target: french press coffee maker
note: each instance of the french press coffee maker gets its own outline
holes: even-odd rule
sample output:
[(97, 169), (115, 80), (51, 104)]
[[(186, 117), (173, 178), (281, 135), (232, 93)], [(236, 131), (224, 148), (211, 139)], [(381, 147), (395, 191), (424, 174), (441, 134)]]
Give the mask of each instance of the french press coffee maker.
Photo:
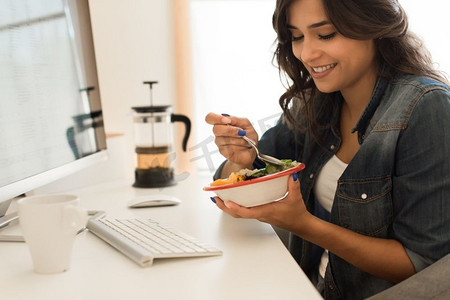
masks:
[(163, 105), (153, 106), (152, 86), (158, 81), (145, 81), (142, 83), (150, 85), (150, 106), (132, 107), (134, 115), (133, 119), (135, 134), (135, 151), (137, 155), (137, 167), (135, 170), (135, 178), (134, 187), (150, 188), (171, 186), (176, 184), (174, 177), (174, 170), (170, 166), (173, 148), (173, 133), (172, 126), (174, 122), (181, 122), (185, 124), (185, 133), (182, 142), (182, 150), (186, 151), (187, 142), (190, 134), (191, 124), (189, 118), (183, 115), (172, 113), (172, 109), (170, 105)]

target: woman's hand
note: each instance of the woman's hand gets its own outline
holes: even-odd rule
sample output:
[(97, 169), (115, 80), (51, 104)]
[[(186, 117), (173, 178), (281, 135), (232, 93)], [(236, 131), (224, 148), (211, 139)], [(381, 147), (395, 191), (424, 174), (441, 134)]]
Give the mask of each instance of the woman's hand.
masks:
[(242, 130), (246, 132), (246, 136), (255, 141), (256, 143), (258, 140), (258, 136), (254, 128), (248, 119), (242, 118), (232, 117), (224, 114), (220, 115), (213, 113), (209, 113), (205, 118), (205, 120), (208, 124), (213, 125), (213, 132), (215, 136), (215, 142), (221, 154), (231, 163), (238, 165), (233, 169), (245, 168), (251, 166), (256, 156), (255, 150), (249, 148), (248, 143), (239, 136), (238, 131)]
[(288, 194), (284, 199), (263, 205), (248, 208), (240, 206), (232, 201), (224, 202), (219, 197), (215, 197), (216, 205), (222, 210), (233, 217), (240, 218), (255, 219), (290, 231), (297, 232), (308, 229), (308, 222), (312, 219), (312, 215), (307, 211), (302, 197), (300, 191), (300, 184), (296, 173), (290, 176), (288, 184)]

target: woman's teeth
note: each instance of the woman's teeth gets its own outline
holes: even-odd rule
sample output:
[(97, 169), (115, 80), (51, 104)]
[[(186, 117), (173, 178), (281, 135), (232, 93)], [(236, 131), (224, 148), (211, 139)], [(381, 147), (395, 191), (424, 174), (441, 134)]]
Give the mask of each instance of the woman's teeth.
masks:
[(312, 67), (313, 71), (317, 73), (321, 73), (332, 68), (336, 66), (336, 64), (331, 64), (326, 66), (320, 67)]

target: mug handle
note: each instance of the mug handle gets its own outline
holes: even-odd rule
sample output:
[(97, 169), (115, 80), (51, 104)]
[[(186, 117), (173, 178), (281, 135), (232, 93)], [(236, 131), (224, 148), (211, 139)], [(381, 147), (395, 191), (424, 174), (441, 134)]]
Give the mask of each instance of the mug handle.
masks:
[(183, 122), (185, 125), (185, 132), (184, 137), (182, 143), (182, 148), (184, 152), (186, 152), (187, 142), (190, 134), (191, 128), (191, 124), (190, 120), (187, 116), (176, 114), (171, 114), (171, 122)]

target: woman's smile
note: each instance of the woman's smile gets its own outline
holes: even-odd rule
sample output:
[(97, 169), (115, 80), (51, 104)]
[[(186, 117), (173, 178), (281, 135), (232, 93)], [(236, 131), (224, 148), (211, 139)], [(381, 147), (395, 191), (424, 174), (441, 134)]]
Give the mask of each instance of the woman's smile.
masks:
[(310, 73), (313, 78), (318, 79), (322, 78), (328, 75), (334, 68), (337, 64), (338, 63), (335, 63), (331, 64), (323, 66), (315, 66), (317, 67), (310, 66)]

